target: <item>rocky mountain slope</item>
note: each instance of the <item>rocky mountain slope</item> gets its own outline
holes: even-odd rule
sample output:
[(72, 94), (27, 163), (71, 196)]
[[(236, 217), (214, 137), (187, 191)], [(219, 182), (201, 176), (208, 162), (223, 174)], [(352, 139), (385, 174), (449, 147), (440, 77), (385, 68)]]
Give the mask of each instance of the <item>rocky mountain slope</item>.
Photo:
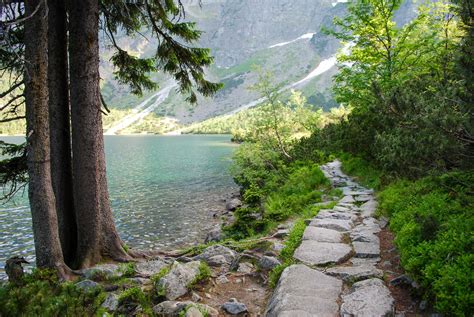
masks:
[[(214, 98), (200, 98), (197, 106), (191, 106), (173, 89), (168, 97), (153, 108), (153, 112), (158, 115), (176, 118), (182, 123), (199, 121), (219, 115), (229, 113), (258, 99), (258, 94), (248, 89), (257, 81), (258, 75), (255, 68), (273, 72), (275, 83), (283, 86), (298, 82), (316, 69), (323, 60), (333, 57), (340, 45), (336, 40), (321, 33), (321, 27), (331, 27), (333, 18), (344, 15), (347, 5), (342, 0), (185, 0), (186, 19), (197, 23), (199, 29), (204, 32), (198, 45), (211, 48), (216, 63), (208, 70), (208, 77), (214, 80), (223, 82), (225, 86)], [(130, 95), (128, 89), (119, 85), (113, 79), (113, 70), (108, 61), (111, 54), (105, 46), (102, 50), (103, 61), (101, 65), (102, 87), (103, 95), (113, 108), (133, 108), (157, 92), (149, 91), (141, 98)], [(312, 104), (328, 109), (335, 105), (330, 93), (331, 79), (338, 67), (332, 67), (319, 75), (295, 87), (303, 92)], [(140, 55), (151, 54), (156, 47), (156, 43), (150, 36), (134, 38), (121, 37), (119, 41), (123, 47)], [(409, 19), (414, 5), (408, 1), (400, 11), (400, 22)], [(165, 88), (169, 77), (164, 74), (154, 74), (155, 79)], [(152, 99), (150, 105), (156, 101)]]

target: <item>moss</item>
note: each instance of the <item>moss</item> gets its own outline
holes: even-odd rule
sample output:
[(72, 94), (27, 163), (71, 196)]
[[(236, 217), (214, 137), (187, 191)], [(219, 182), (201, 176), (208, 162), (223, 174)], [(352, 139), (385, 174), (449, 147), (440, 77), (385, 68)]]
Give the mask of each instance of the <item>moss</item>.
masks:
[(144, 293), (139, 286), (127, 289), (120, 294), (118, 299), (119, 305), (131, 306), (135, 306), (140, 305), (144, 313), (148, 315), (152, 315), (152, 305), (151, 301), (150, 296)]

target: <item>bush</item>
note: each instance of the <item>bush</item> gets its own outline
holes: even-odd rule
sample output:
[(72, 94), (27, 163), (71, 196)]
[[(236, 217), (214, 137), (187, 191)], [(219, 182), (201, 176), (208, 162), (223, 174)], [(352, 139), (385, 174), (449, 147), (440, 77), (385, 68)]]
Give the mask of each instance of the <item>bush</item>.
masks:
[(473, 233), (474, 229), (474, 200), (472, 196), (474, 180), (474, 173), (451, 173), (436, 177), (428, 177), (415, 181), (398, 181), (389, 186), (380, 193), (380, 207), (381, 211), (391, 216), (390, 227), (394, 232), (396, 236), (395, 242), (400, 252), (401, 262), (407, 273), (411, 275), (422, 287), (426, 291), (425, 296), (435, 304), (435, 308), (442, 312), (453, 315), (469, 315), (474, 309), (474, 241)]

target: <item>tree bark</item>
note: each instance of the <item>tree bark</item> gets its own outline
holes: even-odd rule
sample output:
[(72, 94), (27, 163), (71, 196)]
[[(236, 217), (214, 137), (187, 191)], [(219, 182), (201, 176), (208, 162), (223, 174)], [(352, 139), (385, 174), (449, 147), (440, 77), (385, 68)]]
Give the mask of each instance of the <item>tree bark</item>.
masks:
[(50, 136), (51, 146), (51, 171), (53, 190), (55, 194), (59, 228), (59, 234), (65, 263), (71, 265), (74, 259), (77, 245), (77, 233), (73, 202), (72, 158), (71, 151), (70, 113), (69, 98), (68, 69), (67, 42), (67, 21), (65, 0), (48, 0), (48, 73)]
[(109, 201), (106, 178), (104, 146), (99, 89), (99, 46), (98, 42), (99, 20), (99, 9), (98, 0), (84, 0), (82, 1), (71, 1), (69, 7), (69, 39), (71, 114), (72, 133), (74, 192), (74, 205), (76, 216), (78, 235), (78, 242), (76, 266), (80, 268), (92, 266), (97, 263), (105, 256), (120, 261), (127, 261), (132, 259), (124, 249), (114, 224)]
[[(25, 2), (25, 14), (29, 17), (25, 22), (25, 28), (24, 32), (26, 69), (25, 76), (25, 91), (27, 126), (27, 160), (29, 179), (29, 187), (28, 191), (31, 211), (36, 254), (36, 263), (38, 268), (52, 268), (57, 270), (61, 277), (66, 277), (69, 271), (64, 262), (59, 237), (54, 195), (51, 182), (50, 157), (50, 141), (49, 136), (47, 72), (48, 68), (47, 49), (47, 21), (45, 1), (41, 0), (33, 0)], [(38, 8), (36, 13), (31, 15)]]

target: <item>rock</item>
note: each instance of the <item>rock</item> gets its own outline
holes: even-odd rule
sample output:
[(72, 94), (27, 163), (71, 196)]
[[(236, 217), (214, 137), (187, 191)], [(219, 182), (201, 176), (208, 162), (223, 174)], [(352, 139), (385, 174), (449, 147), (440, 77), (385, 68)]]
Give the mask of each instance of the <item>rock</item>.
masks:
[(243, 206), (242, 205), (242, 201), (238, 198), (233, 198), (228, 202), (226, 204), (226, 209), (230, 211), (233, 211), (239, 207)]
[(390, 285), (394, 286), (403, 285), (410, 285), (410, 287), (413, 283), (413, 280), (409, 277), (407, 275), (403, 274), (389, 281)]
[(356, 216), (350, 213), (338, 212), (323, 210), (318, 213), (318, 215), (313, 219), (334, 219), (347, 220), (354, 221), (358, 218)]
[(394, 313), (394, 301), (388, 289), (384, 284), (382, 280), (374, 278), (355, 283), (352, 287), (349, 294), (345, 295), (342, 295), (342, 303), (340, 313), (341, 316), (392, 316)]
[(96, 280), (105, 280), (110, 279), (115, 277), (119, 277), (123, 276), (121, 271), (120, 273), (119, 266), (115, 264), (102, 264), (91, 268), (85, 269), (81, 271), (82, 275), (87, 279)]
[(285, 237), (288, 236), (289, 232), (289, 230), (287, 229), (279, 229), (276, 233), (271, 236), (274, 238), (278, 238), (280, 239)]
[(317, 227), (308, 226), (305, 230), (303, 236), (303, 240), (309, 240), (321, 242), (327, 242), (338, 243), (342, 241), (343, 234), (340, 232), (335, 230)]
[(354, 199), (358, 202), (365, 202), (369, 201), (373, 199), (373, 196), (371, 195), (357, 195), (359, 196), (355, 196)]
[(215, 242), (220, 242), (218, 241), (222, 240), (222, 232), (221, 228), (215, 228), (208, 232), (204, 241), (204, 243)]
[(352, 241), (355, 242), (373, 242), (379, 244), (379, 238), (375, 235), (374, 230), (364, 225), (360, 225), (353, 229), (350, 235)]
[(165, 262), (160, 259), (157, 259), (148, 261), (143, 262), (139, 262), (135, 264), (135, 270), (136, 274), (142, 277), (150, 277), (154, 275), (159, 273), (163, 268), (167, 266)]
[(426, 300), (422, 300), (419, 304), (419, 308), (421, 311), (425, 311), (427, 308), (428, 304)]
[(130, 278), (130, 281), (139, 285), (146, 285), (151, 284), (151, 280), (147, 278), (136, 277), (134, 278)]
[(157, 285), (158, 291), (162, 289), (164, 290), (165, 296), (168, 300), (173, 300), (178, 298), (184, 295), (188, 292), (188, 286), (196, 277), (199, 273), (200, 261), (194, 261), (188, 263), (182, 264), (174, 262), (169, 272), (163, 277), (159, 280)]
[(247, 274), (249, 274), (253, 272), (254, 268), (253, 264), (252, 264), (248, 262), (241, 262), (238, 267), (237, 272)]
[(102, 304), (101, 306), (106, 309), (110, 312), (113, 312), (117, 310), (119, 304), (118, 300), (118, 296), (116, 294), (110, 293), (112, 294), (108, 294), (105, 300)]
[(336, 206), (332, 209), (335, 211), (337, 211), (343, 213), (347, 213), (351, 211), (351, 209), (350, 208), (339, 205)]
[[(236, 252), (224, 246), (220, 245), (214, 245), (207, 248), (200, 254), (195, 257), (195, 259), (206, 261), (210, 266), (212, 262), (215, 265), (221, 265), (223, 264), (230, 265), (237, 256)], [(215, 256), (220, 256), (216, 259)]]
[(376, 268), (372, 265), (365, 265), (363, 266), (346, 266), (336, 267), (330, 268), (325, 271), (326, 274), (340, 278), (346, 282), (355, 282), (371, 278), (383, 278), (383, 271)]
[(273, 244), (272, 250), (276, 252), (280, 252), (284, 247), (285, 246), (281, 243), (277, 241), (276, 240)]
[(389, 219), (383, 216), (381, 218), (380, 216), (379, 223), (379, 224), (381, 228), (385, 228), (387, 225), (389, 221)]
[(281, 263), (276, 257), (270, 256), (262, 256), (259, 262), (259, 267), (264, 270), (270, 270), (277, 266), (281, 264)]
[(320, 316), (337, 316), (339, 311), (338, 300), (342, 287), (342, 281), (336, 278), (328, 276), (319, 271), (311, 269), (304, 265), (292, 265), (284, 270), (268, 304), (265, 316), (269, 317), (286, 316)]
[(310, 224), (310, 226), (318, 227), (335, 230), (342, 232), (346, 232), (351, 230), (353, 223), (353, 222), (349, 220), (333, 219), (314, 219)]
[(352, 250), (350, 246), (346, 244), (340, 243), (334, 243), (320, 242), (308, 240), (304, 240), (301, 244), (296, 250), (294, 254), (294, 258), (308, 265), (315, 265), (317, 266), (331, 264), (337, 264), (342, 262), (346, 260), (351, 254)]
[(187, 309), (185, 316), (186, 317), (204, 317), (203, 315), (197, 307), (193, 306), (191, 306), (191, 307)]
[(159, 316), (179, 316), (180, 312), (189, 307), (190, 310), (192, 306), (196, 308), (201, 312), (201, 315), (204, 311), (209, 317), (216, 317), (220, 315), (217, 310), (207, 305), (194, 303), (190, 301), (178, 302), (180, 301), (165, 301), (153, 307), (153, 312)]
[(226, 312), (232, 315), (236, 315), (244, 313), (248, 311), (246, 305), (237, 301), (236, 299), (232, 299), (222, 305), (222, 309)]
[(368, 201), (361, 205), (359, 208), (361, 211), (361, 216), (364, 218), (372, 217), (374, 216), (378, 205), (376, 201), (374, 200), (368, 200)]
[(214, 255), (216, 256), (212, 256), (207, 259), (207, 263), (211, 266), (221, 266), (227, 264), (228, 264), (225, 256), (221, 255)]
[(340, 201), (340, 202), (345, 203), (353, 203), (355, 202), (354, 198), (350, 195), (347, 195), (343, 197)]
[(218, 284), (224, 284), (229, 283), (229, 282), (228, 278), (224, 275), (219, 275), (221, 276), (217, 277), (216, 282)]
[(375, 242), (353, 242), (353, 245), (355, 253), (355, 257), (364, 258), (373, 258), (380, 257), (380, 248), (379, 243)]
[(191, 297), (193, 302), (198, 302), (202, 300), (202, 297), (196, 293), (194, 292), (193, 291)]
[(86, 279), (75, 284), (76, 287), (81, 289), (85, 291), (89, 291), (94, 289), (97, 287), (99, 287), (99, 284), (93, 281)]

